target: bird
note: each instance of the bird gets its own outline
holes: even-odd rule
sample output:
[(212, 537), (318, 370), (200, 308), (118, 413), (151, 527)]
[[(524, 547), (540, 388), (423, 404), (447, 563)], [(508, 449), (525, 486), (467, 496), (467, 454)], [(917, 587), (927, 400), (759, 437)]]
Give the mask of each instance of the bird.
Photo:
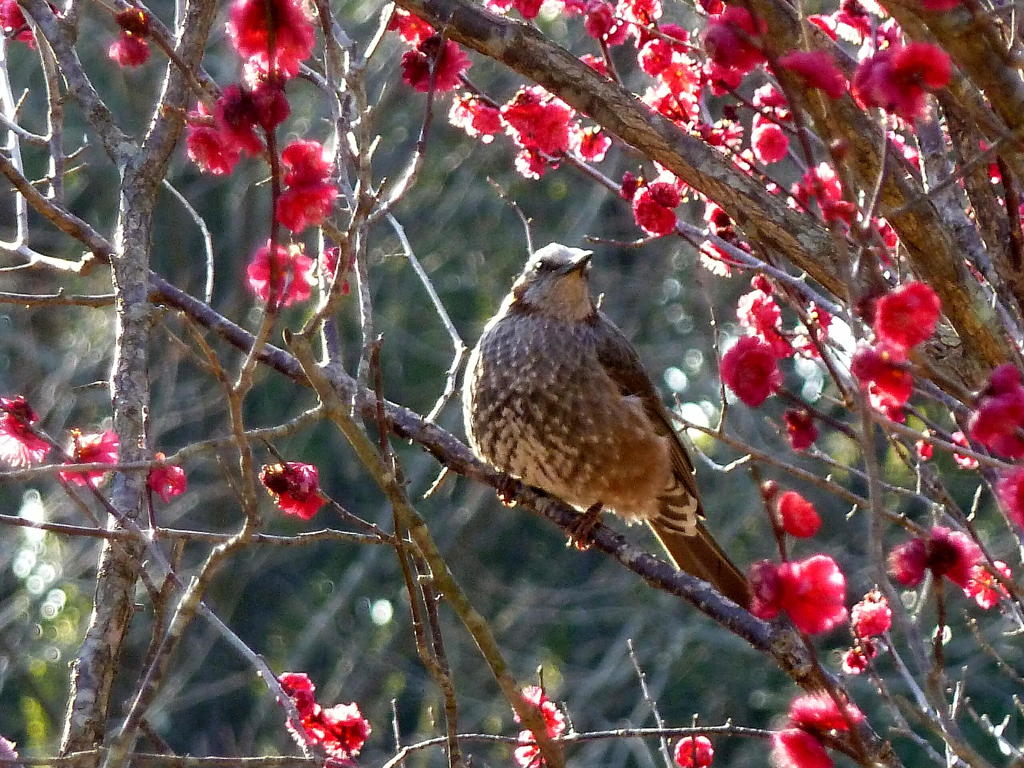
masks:
[(749, 581), (713, 538), (703, 523), (704, 513), (690, 457), (671, 424), (669, 414), (632, 344), (594, 301), (589, 286), (592, 252), (551, 242), (533, 253), (494, 317), (489, 320), (469, 358), (463, 389), (463, 414), (469, 445), (480, 460), (520, 481), (556, 497), (584, 513), (579, 529), (584, 537), (604, 509), (630, 522), (645, 522), (661, 542), (676, 567), (706, 581), (742, 608), (750, 605)]

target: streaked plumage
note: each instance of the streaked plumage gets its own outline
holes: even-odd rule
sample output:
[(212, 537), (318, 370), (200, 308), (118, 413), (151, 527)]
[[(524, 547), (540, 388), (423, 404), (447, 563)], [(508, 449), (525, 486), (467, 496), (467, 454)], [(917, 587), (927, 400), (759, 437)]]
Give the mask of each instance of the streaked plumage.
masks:
[(747, 602), (747, 582), (718, 547), (699, 520), (704, 517), (689, 457), (669, 423), (669, 416), (636, 353), (619, 329), (593, 304), (588, 285), (589, 252), (550, 243), (531, 258), (471, 355), (463, 395), (464, 417), (471, 447), (483, 461), (584, 511), (598, 503), (627, 520), (648, 522), (679, 567), (709, 581), (737, 602)]

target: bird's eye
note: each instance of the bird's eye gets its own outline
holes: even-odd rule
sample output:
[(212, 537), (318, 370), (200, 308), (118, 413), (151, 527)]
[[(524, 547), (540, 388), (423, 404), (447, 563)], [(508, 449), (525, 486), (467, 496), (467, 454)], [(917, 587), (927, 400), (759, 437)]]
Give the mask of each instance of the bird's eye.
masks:
[(542, 260), (537, 262), (534, 268), (534, 271), (539, 273), (544, 272), (548, 272), (552, 270), (554, 265), (547, 261)]

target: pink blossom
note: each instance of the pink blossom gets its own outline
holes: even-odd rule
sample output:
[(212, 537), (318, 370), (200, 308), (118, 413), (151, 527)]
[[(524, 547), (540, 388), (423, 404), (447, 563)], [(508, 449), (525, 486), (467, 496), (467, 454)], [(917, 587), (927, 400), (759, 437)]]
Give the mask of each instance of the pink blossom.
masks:
[(311, 519), (326, 501), (319, 488), (318, 470), (315, 465), (297, 462), (288, 462), (262, 466), (258, 477), (282, 512), (307, 520)]
[(30, 427), (39, 420), (24, 396), (20, 395), (12, 398), (0, 397), (0, 459), (15, 467), (25, 466), (41, 461), (51, 449), (49, 443), (36, 435)]
[[(100, 433), (83, 434), (78, 430), (71, 430), (71, 444), (67, 452), (72, 458), (66, 465), (81, 463), (95, 463), (116, 464), (118, 460), (119, 440), (117, 434), (110, 430), (106, 430)], [(57, 474), (65, 482), (80, 486), (91, 485), (96, 488), (107, 474), (105, 470), (91, 470), (83, 472), (62, 471)]]

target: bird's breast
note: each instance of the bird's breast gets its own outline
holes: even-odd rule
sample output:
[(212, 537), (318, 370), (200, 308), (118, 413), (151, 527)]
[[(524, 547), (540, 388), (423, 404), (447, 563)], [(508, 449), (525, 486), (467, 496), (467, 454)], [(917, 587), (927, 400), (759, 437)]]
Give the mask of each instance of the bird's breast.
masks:
[(491, 322), (471, 356), (464, 391), (464, 416), (470, 444), (479, 457), (491, 465), (582, 508), (599, 501), (629, 517), (646, 517), (649, 509), (630, 509), (629, 499), (644, 497), (652, 502), (671, 477), (666, 441), (655, 435), (638, 399), (623, 396), (598, 360), (595, 330), (586, 324), (566, 324), (543, 317), (506, 315)]

